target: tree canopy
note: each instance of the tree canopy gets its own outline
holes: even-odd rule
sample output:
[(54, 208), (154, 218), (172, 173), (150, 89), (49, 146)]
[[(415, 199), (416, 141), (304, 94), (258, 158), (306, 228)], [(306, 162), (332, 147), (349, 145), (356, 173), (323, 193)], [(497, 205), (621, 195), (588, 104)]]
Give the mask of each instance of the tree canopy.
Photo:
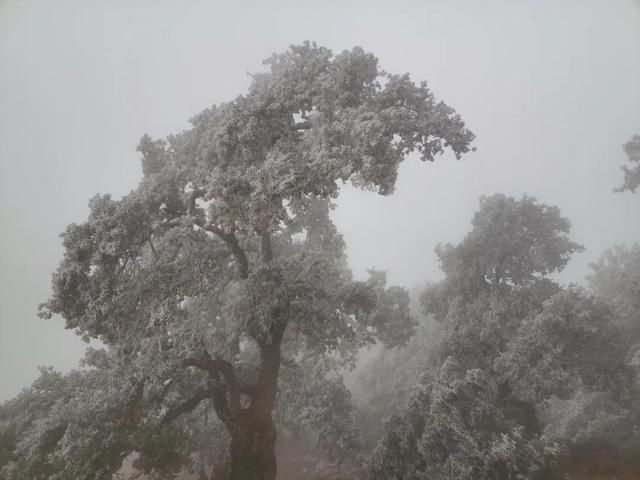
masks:
[(637, 366), (628, 361), (633, 351), (620, 326), (624, 314), (634, 310), (628, 303), (604, 301), (610, 288), (623, 296), (633, 288), (616, 289), (617, 281), (635, 277), (633, 255), (623, 248), (596, 264), (592, 285), (602, 294), (595, 296), (581, 288), (559, 286), (547, 275), (562, 269), (579, 246), (568, 238), (570, 223), (558, 210), (526, 197), (520, 200), (498, 195), (482, 198), (470, 232), (458, 245), (437, 248), (446, 277), (440, 283), (430, 286), (422, 295), (423, 308), (444, 326), (443, 339), (425, 361), (425, 367), (406, 408), (389, 418), (368, 466), (371, 479), (467, 478), (471, 479), (554, 478), (586, 468), (603, 472), (620, 471), (631, 463), (638, 444), (638, 410), (635, 401), (639, 385)]
[(623, 147), (624, 150), (628, 157), (629, 165), (623, 165), (624, 177), (624, 182), (618, 189), (618, 191), (623, 191), (628, 190), (634, 193), (640, 184), (640, 135), (634, 135)]
[[(376, 57), (358, 47), (337, 55), (312, 43), (304, 43), (266, 60), (267, 71), (254, 74), (248, 92), (227, 103), (209, 107), (191, 119), (192, 128), (160, 140), (142, 136), (138, 149), (142, 156), (143, 177), (137, 189), (120, 199), (98, 194), (90, 201), (87, 221), (69, 226), (63, 235), (64, 257), (53, 277), (53, 294), (40, 308), (41, 317), (63, 316), (68, 327), (86, 338), (100, 339), (106, 351), (93, 354), (85, 373), (70, 374), (63, 383), (74, 393), (61, 393), (47, 412), (59, 421), (23, 427), (27, 438), (47, 438), (42, 470), (28, 478), (78, 478), (91, 467), (97, 478), (109, 478), (125, 457), (135, 452), (145, 470), (158, 475), (170, 475), (179, 463), (188, 467), (198, 456), (203, 475), (210, 475), (212, 460), (198, 454), (206, 447), (198, 441), (209, 427), (206, 406), (213, 409), (230, 442), (223, 475), (233, 479), (274, 479), (276, 474), (274, 409), (317, 408), (305, 421), (320, 430), (320, 439), (338, 436), (350, 444), (348, 397), (340, 386), (342, 379), (331, 372), (352, 361), (357, 348), (377, 341), (400, 346), (411, 336), (415, 323), (409, 313), (407, 291), (387, 286), (384, 274), (374, 271), (366, 281), (355, 280), (347, 267), (344, 242), (329, 215), (341, 181), (388, 196), (394, 189), (399, 165), (412, 151), (431, 162), (448, 148), (458, 158), (470, 150), (473, 136), (452, 108), (436, 100), (426, 84), (380, 70)], [(344, 407), (344, 418), (332, 428), (324, 423), (317, 396), (327, 395)], [(297, 375), (305, 375), (297, 396), (282, 386), (282, 380), (293, 381)], [(24, 476), (20, 462), (11, 462), (9, 479)], [(145, 430), (154, 448), (148, 449), (138, 435)], [(39, 398), (38, 389), (24, 393), (23, 399)], [(55, 463), (60, 454), (70, 460), (66, 466)], [(176, 455), (159, 457), (151, 452), (171, 451)], [(85, 455), (69, 455), (70, 449), (84, 449)], [(65, 414), (70, 405), (83, 415)], [(100, 443), (104, 447), (94, 455), (89, 450)], [(316, 385), (336, 385), (324, 391)], [(100, 436), (112, 431), (108, 442)]]

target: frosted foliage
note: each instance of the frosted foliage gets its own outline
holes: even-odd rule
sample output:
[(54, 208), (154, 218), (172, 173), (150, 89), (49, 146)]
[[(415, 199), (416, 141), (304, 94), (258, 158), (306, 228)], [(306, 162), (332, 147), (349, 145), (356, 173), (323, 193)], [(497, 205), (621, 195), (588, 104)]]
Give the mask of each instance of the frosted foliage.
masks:
[(594, 294), (574, 286), (561, 287), (546, 276), (563, 268), (572, 254), (581, 247), (568, 239), (569, 223), (556, 208), (543, 205), (528, 197), (518, 201), (499, 194), (482, 199), (470, 233), (458, 244), (438, 248), (445, 280), (426, 289), (421, 299), (426, 313), (432, 313), (442, 326), (442, 340), (429, 357), (408, 406), (386, 422), (383, 434), (367, 465), (371, 479), (473, 478), (478, 479), (541, 479), (562, 478), (567, 471), (620, 472), (632, 467), (640, 439), (637, 426), (640, 417), (636, 399), (639, 391), (637, 329), (634, 288), (637, 267), (636, 248), (617, 247), (593, 266), (595, 273), (590, 279)]
[(370, 477), (376, 479), (400, 478), (405, 479), (522, 479), (533, 478), (544, 470), (547, 455), (554, 453), (552, 446), (546, 446), (539, 440), (524, 433), (523, 427), (517, 424), (509, 415), (515, 407), (501, 399), (484, 372), (477, 370), (464, 370), (452, 360), (447, 360), (432, 378), (426, 379), (418, 386), (406, 411), (390, 419), (387, 426), (387, 434), (374, 452), (369, 462)]
[(589, 285), (594, 294), (603, 301), (618, 314), (619, 324), (627, 336), (640, 348), (640, 245), (637, 244), (629, 247), (622, 245), (616, 246), (606, 251), (599, 260), (591, 265), (593, 272), (588, 278)]
[(623, 185), (618, 188), (618, 191), (623, 191), (628, 190), (634, 193), (640, 184), (640, 135), (634, 135), (623, 147), (624, 151), (628, 157), (629, 165), (625, 165), (622, 167), (624, 174), (624, 180)]
[[(457, 158), (470, 150), (473, 136), (453, 109), (435, 99), (425, 83), (415, 84), (408, 76), (383, 73), (375, 57), (358, 47), (336, 55), (314, 44), (305, 42), (267, 60), (266, 71), (255, 74), (248, 92), (227, 103), (215, 105), (192, 117), (189, 130), (157, 140), (143, 135), (138, 148), (142, 158), (143, 177), (137, 189), (119, 199), (99, 194), (90, 201), (87, 221), (69, 225), (63, 235), (64, 257), (53, 277), (53, 295), (40, 308), (41, 317), (63, 316), (68, 327), (86, 338), (101, 339), (106, 351), (91, 354), (86, 369), (60, 379), (73, 393), (35, 414), (32, 426), (19, 430), (19, 452), (33, 452), (33, 445), (48, 445), (37, 457), (48, 471), (43, 478), (89, 478), (77, 472), (96, 471), (104, 479), (134, 451), (136, 467), (160, 477), (180, 467), (207, 473), (224, 465), (230, 478), (274, 478), (274, 408), (286, 400), (286, 366), (308, 357), (318, 368), (301, 370), (305, 394), (292, 399), (288, 418), (304, 419), (333, 459), (357, 448), (357, 436), (350, 426), (350, 402), (341, 380), (330, 373), (351, 364), (358, 348), (377, 342), (392, 346), (406, 343), (416, 325), (409, 312), (407, 291), (398, 287), (387, 287), (384, 273), (374, 271), (366, 281), (354, 281), (346, 262), (345, 244), (329, 216), (342, 181), (386, 195), (394, 190), (399, 165), (413, 150), (429, 162), (449, 148)], [(203, 446), (219, 430), (226, 431), (229, 448), (220, 454)], [(341, 421), (328, 426), (325, 402), (333, 402), (343, 410)], [(74, 459), (61, 466), (56, 458)], [(103, 448), (93, 456), (92, 449), (100, 443)], [(30, 390), (23, 399), (39, 395)]]

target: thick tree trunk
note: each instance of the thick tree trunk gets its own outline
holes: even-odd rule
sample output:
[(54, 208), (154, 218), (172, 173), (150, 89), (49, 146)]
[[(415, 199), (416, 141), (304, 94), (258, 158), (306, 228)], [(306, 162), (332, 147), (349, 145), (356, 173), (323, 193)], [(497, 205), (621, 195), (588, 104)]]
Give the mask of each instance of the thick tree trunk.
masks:
[(246, 411), (234, 421), (234, 426), (231, 435), (230, 449), (229, 480), (275, 480), (277, 469), (275, 449), (276, 435), (276, 429), (270, 412), (250, 412)]

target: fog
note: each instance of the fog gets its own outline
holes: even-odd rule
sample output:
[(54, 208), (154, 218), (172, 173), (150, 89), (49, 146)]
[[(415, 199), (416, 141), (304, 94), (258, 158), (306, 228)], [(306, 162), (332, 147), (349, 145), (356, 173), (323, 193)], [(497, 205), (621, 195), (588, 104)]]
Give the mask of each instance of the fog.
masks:
[(36, 378), (38, 365), (50, 365), (65, 371), (75, 366), (86, 346), (57, 319), (39, 320), (36, 307), (49, 297), (51, 276), (63, 255), (59, 235), (69, 223), (85, 220), (88, 200), (98, 192), (122, 196), (136, 187), (141, 177), (140, 154), (134, 150), (144, 132), (156, 138), (188, 128), (188, 119), (206, 107), (230, 100), (247, 91), (252, 72), (263, 71), (262, 59), (308, 39), (337, 52), (359, 45), (376, 55), (384, 71), (409, 72), (414, 81), (426, 80), (435, 95), (456, 109), (476, 136), (475, 150), (458, 161), (449, 153), (434, 163), (423, 163), (416, 157), (402, 164), (395, 193), (387, 198), (345, 186), (332, 216), (346, 241), (349, 264), (360, 279), (371, 266), (387, 271), (390, 283), (409, 287), (442, 279), (434, 249), (439, 242), (459, 242), (468, 230), (480, 196), (499, 192), (518, 198), (526, 194), (559, 208), (572, 222), (571, 238), (585, 246), (558, 277), (562, 283), (582, 282), (592, 263), (611, 245), (636, 243), (640, 237), (640, 201), (630, 193), (612, 193), (622, 183), (623, 144), (640, 131), (640, 3), (636, 1), (475, 1), (223, 2), (119, 1), (111, 2), (6, 0), (0, 3), (0, 282), (0, 401), (12, 397)]

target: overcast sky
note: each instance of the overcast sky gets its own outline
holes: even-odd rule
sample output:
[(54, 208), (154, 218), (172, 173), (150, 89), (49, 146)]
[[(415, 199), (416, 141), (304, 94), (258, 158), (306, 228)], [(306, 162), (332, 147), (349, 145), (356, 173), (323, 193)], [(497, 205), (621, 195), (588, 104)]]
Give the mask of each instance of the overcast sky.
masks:
[(334, 216), (348, 243), (350, 263), (358, 275), (373, 266), (388, 270), (390, 281), (407, 286), (440, 278), (433, 249), (438, 242), (457, 242), (465, 235), (480, 195), (501, 192), (519, 197), (525, 193), (559, 207), (573, 222), (573, 237), (588, 248), (574, 259), (560, 279), (578, 282), (589, 272), (588, 265), (609, 246), (640, 240), (640, 195), (614, 194), (611, 190), (621, 183), (622, 144), (640, 130), (640, 4), (637, 0), (515, 1), (293, 1), (289, 2), (135, 1), (0, 1), (0, 401), (14, 395), (36, 377), (38, 364), (67, 369), (75, 365), (85, 346), (56, 319), (47, 321), (36, 318), (37, 304), (48, 298), (51, 276), (62, 255), (59, 233), (69, 224), (86, 218), (88, 199), (98, 192), (121, 196), (137, 186), (141, 173), (135, 148), (142, 133), (158, 137), (186, 128), (188, 118), (214, 103), (227, 101), (244, 92), (251, 78), (246, 73), (261, 70), (261, 60), (307, 38), (338, 52), (359, 45), (377, 55), (383, 69), (395, 73), (409, 72), (416, 81), (427, 80), (435, 94), (458, 110), (477, 137), (477, 151), (458, 162), (448, 156), (431, 165), (412, 159), (403, 165), (395, 195), (386, 198), (349, 189), (344, 191)]

